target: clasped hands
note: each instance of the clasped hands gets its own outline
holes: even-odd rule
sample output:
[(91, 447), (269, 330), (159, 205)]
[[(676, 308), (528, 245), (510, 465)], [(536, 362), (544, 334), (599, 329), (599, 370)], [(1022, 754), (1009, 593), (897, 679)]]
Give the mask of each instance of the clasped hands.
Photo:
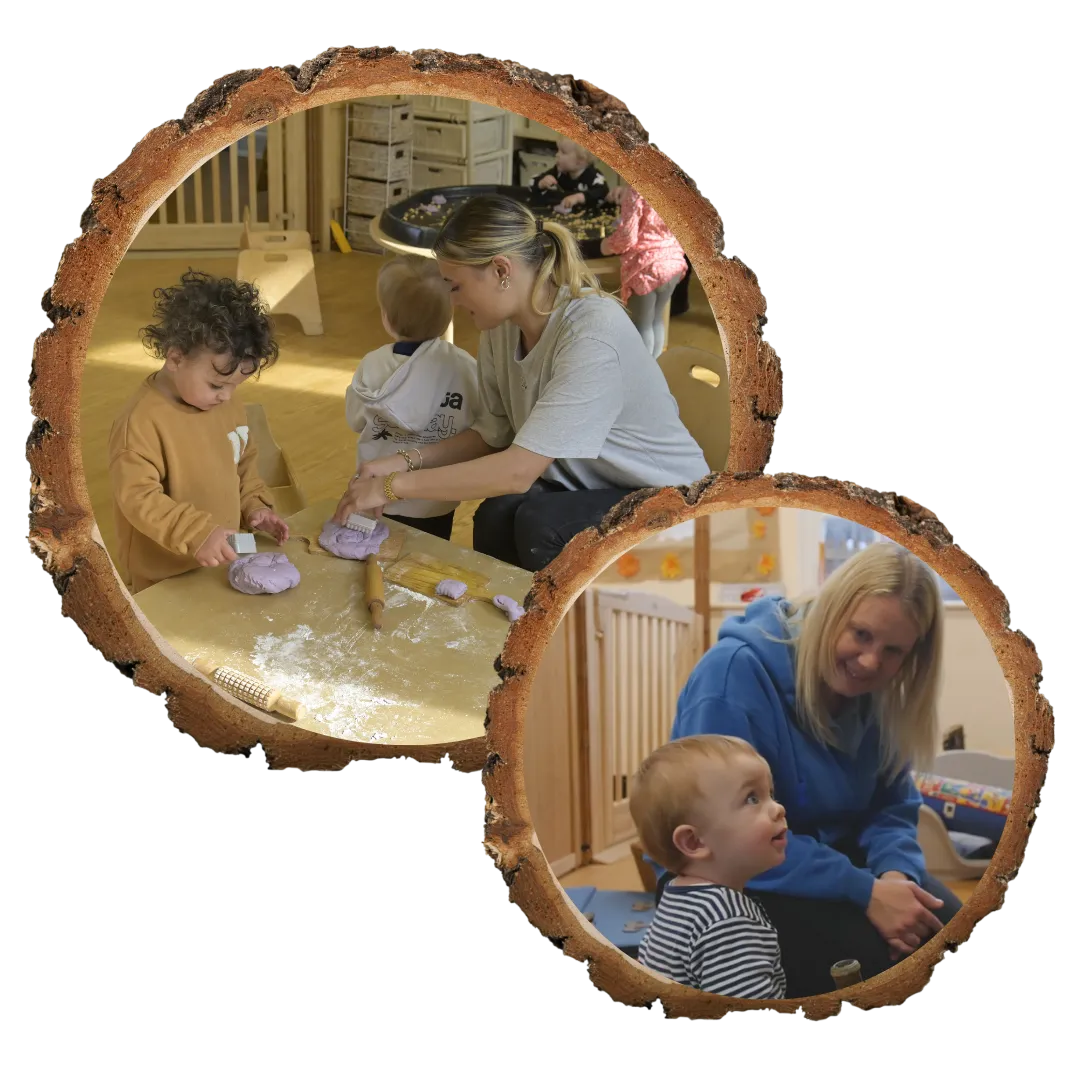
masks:
[(943, 906), (944, 901), (935, 897), (899, 871), (886, 871), (875, 881), (870, 902), (866, 910), (869, 919), (890, 947), (890, 957), (893, 961), (911, 953), (943, 927), (933, 910)]

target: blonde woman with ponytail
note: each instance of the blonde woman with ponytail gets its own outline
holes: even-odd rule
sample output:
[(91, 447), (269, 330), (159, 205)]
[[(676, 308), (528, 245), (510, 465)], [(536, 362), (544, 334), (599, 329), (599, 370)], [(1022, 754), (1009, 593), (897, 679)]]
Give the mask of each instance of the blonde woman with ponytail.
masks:
[(378, 513), (398, 499), (484, 500), (474, 516), (474, 549), (533, 572), (546, 566), (578, 531), (598, 523), (615, 504), (635, 489), (689, 484), (709, 473), (701, 449), (686, 430), (661, 371), (619, 301), (605, 294), (581, 257), (576, 241), (564, 226), (536, 218), (522, 202), (499, 194), (470, 199), (449, 218), (433, 250), (454, 302), (469, 313), (480, 330), (478, 415), (470, 428), (423, 449), (422, 466), (405, 472), (399, 454), (368, 461), (358, 472), (341, 501), (334, 519), (343, 524), (350, 513)]
[(864, 979), (877, 974), (933, 936), (960, 908), (958, 898), (928, 874), (916, 834), (921, 800), (909, 770), (928, 764), (934, 755), (942, 637), (942, 611), (937, 581), (928, 567), (903, 547), (880, 542), (856, 554), (830, 576), (813, 599), (796, 605), (776, 597), (761, 598), (722, 625), (717, 643), (702, 657), (679, 697), (672, 739), (707, 733), (742, 737), (770, 764), (777, 798), (787, 809), (789, 831), (785, 862), (749, 882), (746, 892), (760, 902), (778, 931), (789, 996), (799, 997), (833, 990), (829, 965), (841, 959), (859, 959)]

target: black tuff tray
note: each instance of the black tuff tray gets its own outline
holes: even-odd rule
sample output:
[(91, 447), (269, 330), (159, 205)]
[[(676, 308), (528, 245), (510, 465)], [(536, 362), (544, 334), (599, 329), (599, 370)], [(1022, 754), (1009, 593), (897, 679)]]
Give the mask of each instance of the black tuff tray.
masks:
[[(383, 210), (380, 219), (380, 228), (390, 239), (416, 248), (431, 249), (441, 228), (454, 210), (468, 200), (482, 195), (499, 194), (512, 198), (530, 207), (535, 215), (567, 226), (574, 232), (584, 259), (602, 258), (600, 249), (601, 235), (610, 234), (619, 210), (614, 204), (603, 204), (599, 210), (580, 210), (567, 215), (554, 213), (553, 206), (536, 198), (528, 188), (503, 185), (467, 185), (425, 189)], [(435, 215), (421, 209), (422, 205), (430, 205), (434, 195), (442, 195), (447, 201)]]

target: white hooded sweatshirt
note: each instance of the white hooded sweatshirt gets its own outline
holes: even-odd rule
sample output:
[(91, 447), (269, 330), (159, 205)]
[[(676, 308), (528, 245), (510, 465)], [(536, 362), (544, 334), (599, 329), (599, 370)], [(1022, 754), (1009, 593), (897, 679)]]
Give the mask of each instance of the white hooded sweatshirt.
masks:
[[(346, 393), (346, 418), (350, 427), (360, 434), (357, 449), (357, 468), (371, 460), (415, 447), (423, 453), (424, 448), (469, 429), (475, 420), (478, 401), (476, 361), (468, 353), (440, 338), (421, 343), (411, 355), (395, 353), (389, 344), (365, 355)], [(385, 512), (406, 517), (429, 518), (452, 512), (458, 503), (400, 499), (386, 505)], [(402, 471), (408, 468), (402, 458)]]

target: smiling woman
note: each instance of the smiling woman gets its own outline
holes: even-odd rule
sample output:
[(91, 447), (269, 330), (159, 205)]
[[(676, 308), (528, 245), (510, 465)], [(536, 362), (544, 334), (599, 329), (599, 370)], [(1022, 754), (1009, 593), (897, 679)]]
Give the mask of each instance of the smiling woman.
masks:
[(690, 484), (709, 473), (703, 453), (685, 427), (662, 372), (618, 300), (604, 294), (586, 266), (571, 234), (561, 225), (540, 219), (516, 199), (495, 195), (472, 199), (455, 212), (440, 232), (433, 251), (456, 304), (469, 312), (481, 331), (477, 417), (469, 429), (424, 449), (422, 462), (405, 473), (398, 453), (364, 463), (341, 500), (335, 518), (342, 525), (352, 513), (377, 512), (399, 500), (484, 500), (474, 518), (474, 548), (480, 552), (533, 572), (546, 566), (580, 530), (598, 524), (617, 502), (639, 488)]
[(903, 547), (877, 543), (854, 556), (827, 580), (813, 599), (798, 606), (777, 597), (763, 597), (723, 624), (717, 644), (701, 658), (679, 698), (672, 739), (708, 733), (742, 737), (758, 750), (771, 767), (776, 796), (786, 809), (791, 830), (784, 863), (752, 880), (747, 891), (763, 906), (778, 931), (790, 997), (829, 991), (829, 966), (839, 957), (858, 956), (865, 977), (879, 973), (928, 939), (961, 908), (959, 900), (928, 873), (917, 835), (921, 799), (909, 769), (928, 763), (933, 753), (943, 625), (941, 602), (932, 571)]

